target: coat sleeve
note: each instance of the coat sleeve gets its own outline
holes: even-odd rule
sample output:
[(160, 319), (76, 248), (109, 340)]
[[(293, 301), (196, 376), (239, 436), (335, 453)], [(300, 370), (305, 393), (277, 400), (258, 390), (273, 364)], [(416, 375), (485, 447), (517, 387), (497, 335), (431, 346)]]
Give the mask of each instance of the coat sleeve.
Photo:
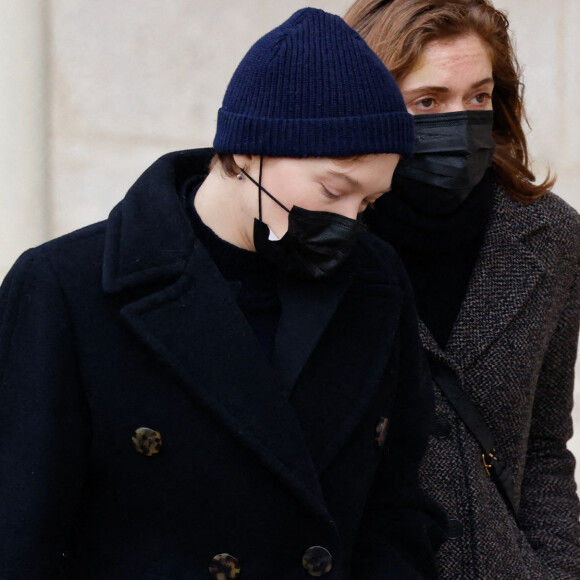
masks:
[(580, 511), (574, 478), (575, 460), (565, 445), (572, 435), (572, 412), (574, 385), (574, 375), (580, 314), (580, 279), (577, 272), (566, 303), (562, 310), (558, 324), (552, 336), (544, 358), (534, 403), (522, 489), (519, 516), (519, 523), (535, 553), (546, 568), (557, 578), (574, 579), (580, 578)]
[(50, 264), (34, 250), (23, 255), (8, 274), (0, 290), (0, 538), (0, 577), (6, 580), (26, 578), (57, 578), (66, 559), (67, 545), (75, 509), (81, 493), (89, 430), (85, 400), (80, 391), (77, 370), (74, 333), (68, 316), (66, 300)]
[(400, 346), (396, 397), (383, 457), (378, 470), (361, 528), (356, 557), (357, 569), (353, 571), (353, 578), (369, 580), (414, 580), (438, 578), (434, 555), (447, 536), (447, 519), (442, 509), (421, 490), (419, 483), (418, 469), (426, 449), (428, 437), (432, 429), (433, 413), (433, 391), (427, 364), (417, 331), (417, 319), (412, 300), (412, 291), (408, 286), (400, 326)]

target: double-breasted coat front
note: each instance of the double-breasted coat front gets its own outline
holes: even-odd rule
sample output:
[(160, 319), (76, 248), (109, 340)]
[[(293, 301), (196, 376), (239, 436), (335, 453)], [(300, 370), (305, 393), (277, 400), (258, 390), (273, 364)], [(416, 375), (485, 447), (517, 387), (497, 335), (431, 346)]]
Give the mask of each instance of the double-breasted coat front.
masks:
[(431, 387), (424, 378), (409, 285), (392, 249), (363, 233), (355, 248), (347, 274), (318, 283), (279, 280), (282, 309), (273, 357), (269, 360), (236, 303), (233, 293), (193, 232), (183, 207), (179, 184), (194, 173), (204, 174), (210, 151), (173, 153), (156, 162), (137, 182), (107, 220), (25, 252), (7, 276), (0, 297), (0, 578), (165, 579), (244, 578), (252, 580), (309, 578), (434, 578), (433, 550), (441, 538), (440, 515), (418, 489), (417, 471), (430, 429)]

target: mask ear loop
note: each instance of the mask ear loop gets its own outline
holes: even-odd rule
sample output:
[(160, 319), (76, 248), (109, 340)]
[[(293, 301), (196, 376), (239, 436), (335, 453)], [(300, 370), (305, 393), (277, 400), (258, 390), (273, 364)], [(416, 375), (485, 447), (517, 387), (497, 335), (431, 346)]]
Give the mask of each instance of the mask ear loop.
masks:
[(262, 199), (261, 195), (262, 191), (276, 203), (287, 212), (290, 213), (290, 210), (279, 201), (261, 185), (262, 179), (263, 159), (263, 155), (260, 157), (259, 178), (258, 182), (250, 176), (244, 168), (240, 169), (243, 174), (258, 187), (259, 194), (259, 220), (262, 221)]
[(258, 187), (259, 205), (259, 219), (261, 223), (262, 221), (262, 184), (261, 186), (262, 181), (263, 159), (263, 155), (260, 156), (259, 177)]

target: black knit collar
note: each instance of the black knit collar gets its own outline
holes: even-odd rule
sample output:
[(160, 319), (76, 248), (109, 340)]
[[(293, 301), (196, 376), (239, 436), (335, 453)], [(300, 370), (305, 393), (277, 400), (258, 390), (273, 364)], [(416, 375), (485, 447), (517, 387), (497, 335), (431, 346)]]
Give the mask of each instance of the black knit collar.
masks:
[(461, 206), (451, 214), (434, 216), (420, 212), (409, 205), (401, 192), (394, 190), (384, 195), (375, 203), (375, 207), (366, 211), (364, 217), (371, 230), (401, 251), (429, 255), (461, 252), (463, 247), (481, 242), (488, 221), (493, 201), (494, 177), (491, 168)]
[(203, 178), (196, 176), (185, 183), (183, 187), (183, 197), (186, 205), (187, 213), (190, 219), (195, 235), (202, 243), (226, 280), (231, 281), (239, 281), (245, 285), (249, 284), (252, 286), (265, 284), (269, 286), (274, 283), (275, 277), (274, 269), (257, 253), (236, 246), (219, 237), (216, 233), (203, 222), (196, 210), (194, 204), (195, 195), (203, 182)]

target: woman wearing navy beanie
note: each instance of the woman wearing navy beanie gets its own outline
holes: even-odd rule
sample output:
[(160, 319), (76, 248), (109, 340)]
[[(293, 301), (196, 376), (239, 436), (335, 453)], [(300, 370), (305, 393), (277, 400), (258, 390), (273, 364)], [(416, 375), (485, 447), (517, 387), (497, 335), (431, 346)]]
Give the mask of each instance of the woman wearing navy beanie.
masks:
[(444, 536), (445, 519), (419, 488), (417, 472), (430, 429), (432, 402), (418, 339), (413, 301), (405, 273), (392, 249), (362, 230), (357, 215), (389, 188), (398, 159), (413, 152), (414, 126), (392, 76), (359, 36), (337, 16), (305, 8), (259, 40), (242, 60), (229, 85), (218, 118), (214, 148), (171, 153), (158, 160), (138, 180), (106, 220), (27, 251), (17, 262), (0, 288), (0, 576), (3, 580), (60, 578), (90, 580), (205, 579), (287, 580), (314, 577), (373, 580), (435, 578), (434, 553)]

